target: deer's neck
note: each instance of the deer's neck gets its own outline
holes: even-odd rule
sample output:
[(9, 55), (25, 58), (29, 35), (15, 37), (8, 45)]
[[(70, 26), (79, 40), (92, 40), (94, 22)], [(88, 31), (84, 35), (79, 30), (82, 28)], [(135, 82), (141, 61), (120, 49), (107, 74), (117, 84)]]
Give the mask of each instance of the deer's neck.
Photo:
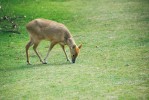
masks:
[(75, 44), (76, 46), (76, 44), (73, 38), (71, 37), (72, 38), (68, 38), (67, 43), (67, 44), (71, 49)]

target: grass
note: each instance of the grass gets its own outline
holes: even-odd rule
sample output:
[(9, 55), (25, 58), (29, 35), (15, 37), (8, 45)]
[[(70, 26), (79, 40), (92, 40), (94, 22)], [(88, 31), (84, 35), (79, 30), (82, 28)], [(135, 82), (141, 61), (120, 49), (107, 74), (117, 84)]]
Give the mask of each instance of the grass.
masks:
[[(20, 30), (22, 34), (0, 33), (0, 100), (18, 99), (27, 100), (38, 100), (42, 99), (55, 100), (105, 100), (109, 99), (120, 100), (148, 100), (149, 98), (149, 52), (149, 12), (148, 0), (83, 0), (38, 0), (34, 1), (26, 0), (1, 0), (0, 4), (7, 15), (22, 15), (27, 17), (21, 21)], [(69, 28), (73, 35), (77, 44), (83, 44), (80, 55), (74, 65), (66, 62), (63, 52), (59, 46), (54, 47), (54, 48), (50, 54), (47, 65), (40, 64), (39, 60), (31, 48), (30, 51), (30, 60), (32, 64), (31, 66), (26, 65), (25, 46), (29, 39), (28, 35), (25, 29), (25, 24), (31, 20), (40, 17), (55, 20), (65, 24)], [(47, 41), (43, 41), (38, 48), (42, 57), (45, 57), (49, 44)], [(67, 47), (67, 53), (69, 53), (69, 49)], [(0, 15), (2, 15), (1, 11)]]

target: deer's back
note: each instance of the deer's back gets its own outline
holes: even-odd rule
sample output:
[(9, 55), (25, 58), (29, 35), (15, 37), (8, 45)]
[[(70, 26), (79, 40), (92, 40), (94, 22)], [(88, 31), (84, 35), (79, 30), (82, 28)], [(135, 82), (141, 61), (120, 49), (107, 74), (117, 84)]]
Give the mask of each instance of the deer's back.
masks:
[(36, 19), (30, 22), (26, 25), (26, 29), (27, 29), (32, 39), (33, 38), (40, 39), (44, 39), (52, 41), (59, 42), (63, 41), (67, 38), (71, 37), (70, 33), (66, 26), (60, 23), (54, 21), (43, 19)]

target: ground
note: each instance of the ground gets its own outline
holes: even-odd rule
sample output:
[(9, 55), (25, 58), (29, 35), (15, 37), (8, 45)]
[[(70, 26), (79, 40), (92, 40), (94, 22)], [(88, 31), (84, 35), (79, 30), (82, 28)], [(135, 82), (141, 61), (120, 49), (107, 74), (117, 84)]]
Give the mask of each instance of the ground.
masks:
[[(19, 30), (22, 34), (0, 33), (0, 100), (15, 100), (19, 99), (26, 100), (39, 100), (43, 99), (52, 100), (114, 100), (149, 100), (149, 4), (148, 0), (41, 0), (43, 1), (37, 0), (33, 1), (27, 0), (1, 0), (0, 5), (4, 12), (0, 12), (0, 17), (4, 14), (11, 16), (13, 15), (26, 16), (26, 18), (22, 20), (19, 26)], [(66, 25), (69, 29), (78, 45), (83, 44), (80, 53), (75, 64), (72, 64), (66, 61), (65, 56), (60, 46), (58, 45), (53, 48), (48, 59), (48, 64), (42, 65), (32, 48), (30, 48), (30, 61), (33, 65), (27, 65), (25, 51), (25, 46), (29, 40), (28, 34), (25, 28), (26, 23), (36, 18), (44, 18), (57, 21)], [(49, 46), (49, 41), (42, 41), (38, 49), (43, 59), (45, 57)], [(67, 52), (69, 55), (69, 49), (67, 46)]]

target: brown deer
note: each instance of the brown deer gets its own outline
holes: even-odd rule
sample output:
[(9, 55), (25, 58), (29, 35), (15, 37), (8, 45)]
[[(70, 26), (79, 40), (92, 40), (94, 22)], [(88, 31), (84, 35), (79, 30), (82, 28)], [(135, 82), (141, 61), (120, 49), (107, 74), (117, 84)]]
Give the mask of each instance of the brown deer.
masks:
[[(79, 53), (81, 46), (82, 48), (82, 44), (79, 46), (77, 46), (72, 36), (66, 26), (60, 23), (53, 21), (45, 19), (37, 19), (33, 20), (26, 25), (26, 28), (29, 33), (30, 39), (31, 40), (27, 43), (26, 48), (27, 63), (30, 64), (29, 59), (28, 51), (31, 46), (33, 45), (33, 48), (36, 54), (39, 58), (42, 63), (44, 64), (48, 63), (46, 61), (49, 55), (49, 53), (56, 44), (60, 44), (61, 48), (62, 46), (62, 50), (63, 50), (66, 57), (67, 61), (70, 61), (66, 53), (65, 49), (65, 45), (69, 45), (68, 46), (70, 50), (71, 57), (72, 63), (75, 63), (75, 61)], [(36, 49), (38, 45), (41, 41), (42, 40), (47, 40), (51, 42), (48, 52), (44, 60), (44, 62), (41, 58)]]

